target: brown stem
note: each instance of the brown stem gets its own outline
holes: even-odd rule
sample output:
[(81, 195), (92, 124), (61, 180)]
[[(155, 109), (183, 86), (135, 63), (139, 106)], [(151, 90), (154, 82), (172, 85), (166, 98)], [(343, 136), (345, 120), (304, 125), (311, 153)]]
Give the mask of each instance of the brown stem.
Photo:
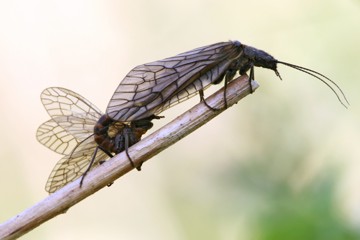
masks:
[[(106, 186), (133, 169), (125, 153), (126, 152), (122, 152), (99, 166), (87, 174), (80, 189), (80, 178), (64, 187), (26, 210), (0, 225), (0, 239), (14, 239), (19, 237), (59, 214), (64, 213), (72, 206)], [(148, 160), (152, 157), (197, 129), (225, 110), (224, 105), (224, 91), (223, 88), (218, 91), (206, 99), (206, 103), (220, 111), (214, 111), (201, 102), (166, 125), (131, 147), (128, 151), (136, 166), (137, 165)], [(248, 76), (244, 75), (228, 83), (226, 91), (227, 106), (228, 108), (250, 93), (251, 89), (254, 90), (259, 86), (256, 82), (252, 81), (252, 88), (249, 85)]]

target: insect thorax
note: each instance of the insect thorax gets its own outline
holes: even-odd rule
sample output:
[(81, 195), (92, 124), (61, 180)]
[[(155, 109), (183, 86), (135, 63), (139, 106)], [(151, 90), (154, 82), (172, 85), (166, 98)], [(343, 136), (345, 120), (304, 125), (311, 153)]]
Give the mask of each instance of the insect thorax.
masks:
[(107, 131), (107, 134), (109, 138), (113, 138), (120, 133), (120, 135), (125, 127), (130, 128), (128, 127), (130, 126), (125, 123), (116, 121), (109, 124)]
[(138, 126), (135, 124), (112, 120), (107, 114), (102, 115), (94, 127), (94, 137), (95, 141), (102, 149), (111, 153), (119, 153), (125, 150), (132, 145), (138, 142), (141, 138), (143, 134), (145, 134), (148, 129), (142, 126)]

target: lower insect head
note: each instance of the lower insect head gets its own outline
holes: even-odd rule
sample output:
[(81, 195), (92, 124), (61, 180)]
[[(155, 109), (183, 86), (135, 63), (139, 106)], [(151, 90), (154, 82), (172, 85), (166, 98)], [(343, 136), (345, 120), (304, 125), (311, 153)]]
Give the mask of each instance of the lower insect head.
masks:
[(125, 124), (121, 131), (112, 140), (114, 145), (113, 148), (113, 152), (118, 153), (120, 153), (141, 140), (142, 135), (146, 133), (146, 130), (145, 130), (141, 128), (133, 128)]
[(144, 129), (145, 131), (151, 129), (153, 127), (153, 123), (151, 121), (147, 120), (140, 120), (138, 121), (134, 121), (131, 123), (131, 127), (135, 129), (140, 128)]

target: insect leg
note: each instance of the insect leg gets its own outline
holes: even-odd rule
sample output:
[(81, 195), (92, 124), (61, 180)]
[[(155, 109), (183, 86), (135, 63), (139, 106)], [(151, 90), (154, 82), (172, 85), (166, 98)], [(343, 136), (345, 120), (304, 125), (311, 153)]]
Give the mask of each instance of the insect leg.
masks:
[[(84, 179), (87, 174), (90, 170), (95, 160), (98, 150), (99, 149), (100, 149), (110, 157), (110, 158), (114, 156), (113, 155), (101, 147), (99, 146), (98, 145), (95, 149), (94, 153), (88, 167), (83, 174), (80, 182), (80, 187), (82, 186), (83, 182)], [(101, 164), (105, 162), (106, 161), (100, 161), (99, 163)]]
[(228, 105), (227, 106), (227, 101), (226, 94), (228, 82), (234, 77), (232, 76), (231, 76), (228, 74), (227, 73), (225, 77), (224, 88), (224, 108), (227, 109)]
[(224, 106), (225, 104), (224, 108), (227, 109), (228, 106), (227, 101), (226, 95), (227, 87), (228, 83), (233, 79), (236, 74), (236, 73), (238, 70), (238, 68), (233, 66), (229, 68), (226, 72), (224, 82)]
[(254, 79), (254, 67), (255, 66), (251, 65), (250, 70), (249, 80), (250, 90), (251, 95), (254, 91), (252, 87), (251, 81), (255, 80)]
[[(114, 156), (111, 154), (111, 153), (104, 149), (100, 146), (98, 146), (99, 148), (111, 158)], [(100, 161), (99, 162), (100, 165), (104, 163), (106, 161), (104, 160)], [(107, 184), (107, 187), (109, 187), (115, 182), (110, 182), (112, 183)]]
[[(129, 145), (129, 134), (132, 134), (130, 133), (129, 132), (130, 129), (125, 128), (127, 129), (124, 129), (124, 137), (125, 143), (125, 151), (128, 158), (132, 166), (133, 167), (137, 169), (139, 171), (141, 171), (142, 162), (139, 166), (135, 166), (135, 165), (130, 156), (128, 151)], [(127, 131), (125, 131), (125, 130), (129, 130)]]
[(218, 111), (221, 109), (214, 108), (209, 105), (206, 101), (204, 97), (204, 92), (201, 88), (201, 90), (199, 90), (200, 102), (203, 102), (207, 108), (208, 107), (210, 110), (214, 111)]
[(97, 154), (97, 152), (99, 148), (100, 147), (96, 147), (92, 158), (90, 163), (88, 167), (85, 171), (83, 175), (82, 176), (80, 183), (80, 187), (82, 186), (83, 182), (84, 179), (87, 174), (91, 168), (94, 162), (95, 158)]
[[(111, 158), (114, 156), (108, 151), (103, 148), (104, 147), (99, 146), (97, 147), (101, 150)], [(102, 164), (107, 160), (101, 160), (103, 161), (99, 161), (100, 164)]]

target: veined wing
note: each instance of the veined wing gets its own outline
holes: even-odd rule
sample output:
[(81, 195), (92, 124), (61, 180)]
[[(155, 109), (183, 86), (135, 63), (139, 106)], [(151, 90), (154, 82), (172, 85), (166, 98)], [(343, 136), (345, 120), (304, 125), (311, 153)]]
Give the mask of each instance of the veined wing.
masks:
[[(73, 152), (63, 157), (55, 166), (50, 175), (46, 184), (46, 192), (52, 193), (66, 185), (68, 183), (73, 181), (83, 175), (89, 165), (97, 145), (92, 137), (90, 137), (79, 144)], [(99, 162), (105, 160), (110, 157), (102, 151), (98, 151), (91, 169), (97, 166)]]
[(38, 141), (45, 146), (54, 151), (61, 154), (66, 155), (71, 153), (75, 146), (88, 137), (93, 134), (93, 129), (97, 121), (102, 115), (101, 111), (82, 96), (68, 89), (55, 87), (51, 88), (48, 88), (43, 91), (41, 95), (41, 99), (45, 108), (48, 112), (52, 119), (42, 124), (38, 129), (36, 135)]
[(66, 155), (70, 153), (74, 147), (78, 145), (79, 143), (93, 134), (93, 129), (96, 122), (92, 119), (84, 119), (79, 117), (67, 116), (58, 116), (60, 117), (55, 117), (40, 125), (36, 133), (36, 137), (39, 142), (50, 149), (60, 154)]
[(52, 150), (60, 154), (66, 155), (71, 153), (74, 148), (78, 145), (80, 141), (73, 135), (60, 126), (57, 122), (52, 119), (42, 124), (37, 130), (36, 135), (37, 140), (42, 144)]
[[(173, 94), (173, 96), (166, 101), (159, 105), (153, 108), (154, 115), (157, 115), (167, 109), (192, 97), (198, 94), (200, 90), (204, 90), (208, 88), (211, 84), (215, 82), (219, 79), (222, 79), (229, 66), (233, 61), (225, 60), (219, 64), (211, 69), (189, 84), (183, 89)], [(148, 105), (151, 107), (154, 103)]]
[[(63, 119), (64, 116), (69, 117), (80, 119), (92, 120), (96, 123), (102, 114), (100, 110), (94, 105), (86, 99), (80, 95), (70, 90), (64, 88), (56, 87), (52, 87), (44, 90), (41, 94), (41, 100), (44, 106), (51, 118), (55, 121), (61, 120), (58, 123), (61, 127), (64, 122)], [(67, 130), (65, 124), (63, 129)]]
[[(44, 90), (41, 95), (41, 99), (44, 106), (51, 118), (50, 120), (42, 124), (38, 129), (36, 134), (38, 141), (50, 149), (58, 153), (65, 155), (55, 166), (50, 175), (46, 185), (46, 190), (50, 193), (54, 192), (68, 183), (83, 175), (89, 165), (95, 151), (97, 145), (93, 137), (93, 130), (96, 123), (102, 115), (101, 111), (94, 105), (80, 95), (70, 90), (64, 88), (52, 87)], [(93, 163), (93, 167), (98, 165), (99, 161), (106, 160), (109, 156), (102, 151), (98, 151)]]
[(107, 108), (107, 114), (115, 120), (122, 121), (131, 121), (147, 117), (160, 112), (174, 105), (195, 95), (200, 90), (205, 88), (212, 83), (223, 77), (229, 65), (243, 53), (239, 42), (222, 42), (198, 48), (172, 57), (138, 66), (129, 72), (119, 85), (111, 99)]

